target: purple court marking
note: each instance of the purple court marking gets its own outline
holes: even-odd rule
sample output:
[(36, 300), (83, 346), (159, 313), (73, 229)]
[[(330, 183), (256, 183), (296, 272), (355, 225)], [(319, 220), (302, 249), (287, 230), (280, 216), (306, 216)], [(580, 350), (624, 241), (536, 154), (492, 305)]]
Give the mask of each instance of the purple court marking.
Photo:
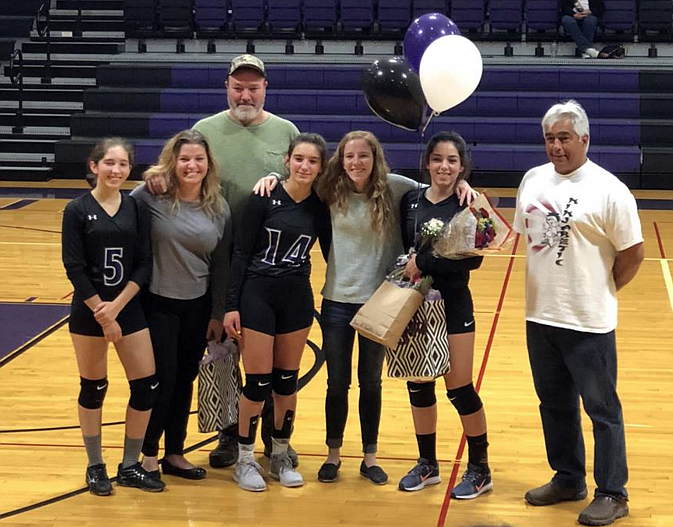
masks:
[(34, 199), (23, 199), (16, 202), (12, 203), (11, 203), (3, 207), (0, 207), (0, 210), (17, 210), (36, 202), (38, 200)]
[(43, 332), (69, 314), (71, 306), (57, 304), (53, 305), (35, 304), (18, 304), (0, 303), (0, 350), (0, 360)]

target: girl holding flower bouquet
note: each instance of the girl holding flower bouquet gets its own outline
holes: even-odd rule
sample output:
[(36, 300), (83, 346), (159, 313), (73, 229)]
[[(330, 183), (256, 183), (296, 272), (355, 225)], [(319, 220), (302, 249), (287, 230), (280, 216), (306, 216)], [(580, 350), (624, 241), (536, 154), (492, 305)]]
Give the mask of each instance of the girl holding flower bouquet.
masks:
[[(390, 174), (382, 146), (374, 135), (366, 131), (351, 131), (343, 137), (318, 184), (318, 196), (329, 206), (332, 226), (332, 242), (329, 255), (321, 311), (321, 324), (328, 374), (326, 401), (326, 440), (328, 455), (318, 474), (319, 481), (327, 483), (336, 481), (341, 464), (340, 454), (348, 413), (348, 396), (351, 380), (355, 332), (349, 323), (361, 306), (368, 300), (385, 278), (388, 267), (402, 251), (402, 240), (400, 234), (400, 201), (405, 194), (418, 186), (417, 182), (403, 176)], [(388, 476), (378, 464), (376, 456), (381, 409), (381, 380), (385, 347), (358, 334), (358, 379), (360, 391), (359, 410), (363, 450), (360, 474), (373, 483), (381, 485), (387, 483)], [(472, 190), (466, 182), (455, 187), (462, 199), (472, 200)], [(267, 188), (273, 188), (277, 180), (271, 175), (263, 180)]]
[[(465, 207), (460, 204), (455, 194), (456, 185), (469, 176), (470, 166), (464, 139), (456, 132), (440, 132), (430, 139), (424, 154), (423, 167), (430, 177), (431, 187), (412, 190), (403, 197), (401, 208), (404, 244), (412, 253), (405, 270), (405, 276), (413, 281), (429, 275), (433, 277), (433, 288), (439, 290), (446, 306), (446, 316), (452, 370), (444, 376), (448, 397), (458, 412), (467, 438), (469, 453), (468, 467), (460, 484), (453, 489), (452, 497), (459, 499), (473, 499), (492, 488), (491, 476), (487, 458), (486, 418), (481, 401), (473, 386), (472, 380), (475, 328), (472, 297), (468, 285), (471, 270), (479, 268), (483, 257), (470, 257), (456, 260), (433, 256), (433, 244), (428, 240)], [(439, 469), (436, 454), (437, 403), (435, 393), (435, 382), (407, 382), (419, 451), (419, 462), (399, 483), (400, 491), (420, 491), (427, 485), (440, 483)]]

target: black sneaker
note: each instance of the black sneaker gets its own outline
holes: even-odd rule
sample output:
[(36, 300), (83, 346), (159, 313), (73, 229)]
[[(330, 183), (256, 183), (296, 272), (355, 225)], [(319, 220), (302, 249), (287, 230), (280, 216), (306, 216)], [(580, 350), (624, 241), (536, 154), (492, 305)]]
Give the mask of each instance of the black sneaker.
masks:
[(530, 490), (525, 495), (525, 500), (530, 504), (536, 506), (547, 506), (566, 501), (580, 501), (586, 499), (587, 495), (587, 488), (584, 486), (578, 488), (564, 487), (552, 481), (548, 483)]
[(112, 494), (112, 485), (107, 473), (105, 464), (98, 464), (87, 467), (85, 481), (89, 488), (90, 493), (99, 496), (107, 496)]
[(139, 489), (150, 492), (160, 492), (164, 490), (165, 484), (163, 481), (156, 479), (150, 475), (150, 473), (143, 468), (140, 462), (125, 468), (120, 464), (118, 467), (118, 472), (117, 476), (118, 480), (118, 485), (122, 486), (139, 488)]
[(234, 465), (238, 459), (238, 445), (237, 430), (238, 424), (233, 424), (221, 432), (218, 445), (209, 455), (209, 463), (212, 468), (224, 468)]

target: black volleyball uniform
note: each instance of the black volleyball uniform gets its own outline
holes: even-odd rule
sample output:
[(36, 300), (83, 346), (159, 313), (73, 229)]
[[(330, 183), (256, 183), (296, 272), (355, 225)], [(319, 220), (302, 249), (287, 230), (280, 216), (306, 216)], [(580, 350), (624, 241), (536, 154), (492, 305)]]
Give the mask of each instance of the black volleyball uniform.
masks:
[(233, 256), (226, 305), (226, 312), (239, 311), (243, 327), (271, 335), (289, 333), (311, 326), (314, 306), (310, 280), (310, 250), (318, 238), (323, 255), (327, 261), (331, 239), (331, 227), (328, 208), (312, 193), (305, 199), (297, 204), (280, 184), (271, 193), (270, 197), (251, 196), (247, 202), (241, 219)]
[[(140, 288), (148, 282), (152, 271), (152, 256), (150, 238), (150, 216), (145, 204), (123, 193), (119, 209), (114, 216), (110, 216), (89, 192), (69, 202), (64, 211), (62, 231), (62, 257), (66, 273), (74, 288), (69, 326), (71, 333), (90, 336), (104, 336), (102, 328), (95, 319), (92, 310), (83, 302), (98, 294), (103, 301), (112, 301), (119, 295), (129, 281), (134, 281)], [(128, 302), (117, 318), (124, 336), (148, 327), (137, 295)]]
[(484, 257), (471, 257), (458, 260), (436, 257), (432, 253), (432, 248), (426, 244), (421, 248), (420, 228), (428, 221), (434, 218), (447, 222), (466, 207), (459, 205), (458, 197), (454, 194), (439, 203), (434, 204), (425, 197), (426, 188), (409, 191), (403, 198), (401, 204), (401, 214), (404, 246), (407, 251), (413, 246), (417, 251), (416, 264), (424, 276), (429, 275), (433, 277), (433, 287), (439, 291), (445, 302), (448, 334), (469, 333), (475, 331), (475, 323), (472, 298), (468, 285), (471, 271), (480, 267)]

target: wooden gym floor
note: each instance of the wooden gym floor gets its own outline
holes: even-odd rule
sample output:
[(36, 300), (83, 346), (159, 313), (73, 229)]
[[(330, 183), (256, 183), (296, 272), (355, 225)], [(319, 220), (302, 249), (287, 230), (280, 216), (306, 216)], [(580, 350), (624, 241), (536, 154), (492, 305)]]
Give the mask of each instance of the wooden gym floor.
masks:
[[(208, 479), (197, 483), (166, 476), (167, 492), (155, 495), (116, 486), (113, 497), (95, 497), (84, 491), (85, 454), (77, 425), (76, 404), (78, 389), (77, 369), (65, 321), (71, 288), (62, 268), (60, 254), (60, 223), (68, 188), (82, 187), (78, 181), (45, 184), (22, 185), (21, 193), (10, 183), (0, 184), (0, 197), (0, 325), (5, 356), (0, 358), (0, 518), (3, 526), (109, 525), (150, 526), (371, 526), (456, 527), (478, 523), (499, 524), (505, 522), (517, 527), (572, 526), (587, 501), (537, 509), (524, 503), (524, 491), (547, 481), (552, 476), (546, 461), (539, 416), (526, 354), (523, 316), (525, 249), (518, 241), (507, 252), (487, 258), (470, 282), (476, 305), (477, 333), (474, 375), (487, 411), (494, 491), (474, 501), (462, 502), (448, 499), (448, 491), (464, 471), (466, 454), (458, 417), (438, 388), (439, 412), (438, 447), (443, 483), (416, 493), (401, 493), (396, 483), (415, 463), (417, 452), (404, 383), (384, 378), (384, 400), (379, 449), (380, 462), (391, 478), (388, 486), (376, 487), (358, 476), (361, 452), (357, 411), (357, 382), (354, 374), (350, 416), (343, 451), (345, 455), (338, 483), (328, 485), (317, 482), (316, 473), (324, 459), (324, 366), (300, 393), (294, 445), (301, 458), (300, 469), (307, 483), (300, 489), (286, 489), (272, 481), (268, 492), (256, 494), (240, 491), (232, 479), (232, 469), (209, 469)], [(647, 258), (634, 282), (620, 293), (620, 323), (617, 334), (620, 364), (619, 391), (624, 408), (630, 473), (631, 516), (618, 522), (621, 527), (670, 527), (673, 523), (672, 487), (673, 391), (673, 283), (668, 256), (673, 254), (673, 192), (638, 191)], [(113, 351), (110, 355), (110, 388), (104, 410), (104, 453), (111, 476), (122, 456), (123, 416), (129, 389)], [(198, 434), (195, 416), (190, 423), (187, 445), (195, 448), (188, 456), (196, 464), (207, 466), (212, 434)], [(317, 306), (325, 264), (315, 250), (313, 280)], [(590, 492), (593, 492), (591, 426), (585, 418)], [(306, 372), (313, 365), (314, 354), (307, 348), (302, 369)], [(315, 323), (309, 339), (320, 346), (322, 334)], [(499, 194), (511, 198), (515, 192), (508, 188)], [(511, 221), (513, 209), (501, 209)]]

